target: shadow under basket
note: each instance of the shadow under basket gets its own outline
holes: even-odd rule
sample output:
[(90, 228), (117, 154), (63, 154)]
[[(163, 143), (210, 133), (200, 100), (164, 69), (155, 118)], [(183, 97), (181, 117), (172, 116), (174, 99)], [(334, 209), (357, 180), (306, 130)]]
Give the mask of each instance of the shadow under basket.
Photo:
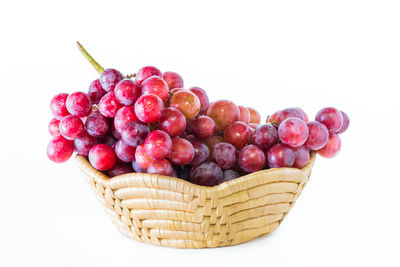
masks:
[(245, 242), (270, 233), (278, 228), (302, 191), (309, 178), (317, 154), (312, 153), (308, 165), (302, 169), (292, 168), (283, 168), (269, 169), (249, 174), (214, 187), (207, 187), (196, 185), (181, 179), (154, 174), (140, 173), (130, 173), (110, 178), (93, 168), (85, 157), (76, 156), (76, 162), (83, 176), (88, 182), (119, 231), (131, 238), (156, 245), (183, 248), (198, 248), (228, 246)]

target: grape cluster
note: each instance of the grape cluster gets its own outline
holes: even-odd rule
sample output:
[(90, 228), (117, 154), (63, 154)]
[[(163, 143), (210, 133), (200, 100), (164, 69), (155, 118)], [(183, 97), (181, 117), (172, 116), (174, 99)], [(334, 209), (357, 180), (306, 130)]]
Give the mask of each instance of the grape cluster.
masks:
[(51, 99), (50, 107), (54, 117), (50, 122), (48, 130), (53, 137), (48, 146), (47, 155), (53, 161), (59, 163), (67, 161), (74, 152), (87, 158), (93, 167), (104, 172), (110, 177), (132, 172), (151, 173), (181, 178), (200, 185), (213, 186), (236, 178), (240, 176), (267, 168), (293, 167), (302, 168), (308, 164), (311, 150), (317, 151), (321, 156), (331, 158), (339, 152), (341, 145), (339, 135), (349, 127), (349, 118), (346, 113), (330, 107), (320, 110), (313, 121), (309, 121), (305, 112), (299, 108), (289, 108), (278, 111), (269, 116), (266, 123), (261, 123), (261, 116), (255, 109), (237, 105), (229, 100), (220, 100), (210, 103), (206, 92), (198, 87), (184, 89), (184, 82), (181, 76), (174, 72), (161, 72), (157, 67), (147, 66), (139, 70), (134, 78), (126, 78), (116, 69), (107, 69), (102, 72), (99, 78), (91, 83), (87, 93), (58, 94)]

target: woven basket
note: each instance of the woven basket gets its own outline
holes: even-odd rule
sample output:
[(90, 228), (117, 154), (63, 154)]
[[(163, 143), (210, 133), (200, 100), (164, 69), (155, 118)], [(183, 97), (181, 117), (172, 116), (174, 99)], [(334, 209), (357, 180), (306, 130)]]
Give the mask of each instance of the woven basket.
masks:
[(310, 161), (304, 169), (288, 168), (269, 169), (250, 174), (213, 187), (202, 187), (176, 178), (144, 173), (132, 173), (110, 178), (93, 168), (85, 157), (76, 156), (76, 162), (83, 176), (89, 183), (119, 231), (132, 238), (156, 245), (184, 248), (197, 248), (226, 246), (242, 243), (263, 235), (269, 234), (279, 226), (293, 205), (309, 179), (316, 155), (312, 153)]

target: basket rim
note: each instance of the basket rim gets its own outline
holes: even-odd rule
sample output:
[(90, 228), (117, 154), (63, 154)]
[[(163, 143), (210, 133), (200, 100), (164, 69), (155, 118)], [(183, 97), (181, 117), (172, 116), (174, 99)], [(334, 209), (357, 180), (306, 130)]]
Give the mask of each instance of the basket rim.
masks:
[(155, 178), (163, 180), (166, 182), (177, 182), (186, 184), (188, 186), (200, 189), (201, 190), (207, 189), (208, 190), (219, 190), (223, 188), (233, 186), (236, 184), (240, 184), (253, 177), (265, 174), (271, 174), (275, 172), (295, 172), (306, 173), (310, 172), (315, 162), (317, 153), (313, 150), (310, 154), (310, 159), (307, 165), (301, 169), (292, 167), (274, 168), (266, 169), (251, 173), (217, 185), (211, 187), (198, 185), (185, 180), (184, 179), (156, 174), (142, 173), (136, 173), (134, 172), (116, 176), (111, 178), (94, 168), (86, 158), (76, 153), (75, 159), (76, 163), (80, 169), (83, 169), (98, 179), (99, 179), (106, 185), (117, 181), (123, 179), (134, 177), (136, 175), (144, 175)]

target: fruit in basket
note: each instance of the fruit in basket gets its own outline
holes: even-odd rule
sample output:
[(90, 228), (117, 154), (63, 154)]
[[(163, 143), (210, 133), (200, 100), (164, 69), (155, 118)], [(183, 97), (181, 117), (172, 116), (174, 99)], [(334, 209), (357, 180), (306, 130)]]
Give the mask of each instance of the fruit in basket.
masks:
[(77, 92), (70, 94), (61, 93), (51, 99), (50, 108), (54, 118), (49, 122), (48, 130), (53, 138), (48, 145), (47, 154), (52, 161), (59, 163), (68, 160), (74, 152), (87, 158), (93, 167), (111, 177), (131, 172), (145, 172), (154, 174), (178, 177), (199, 185), (212, 186), (235, 179), (243, 174), (255, 172), (267, 168), (277, 168), (286, 167), (303, 168), (309, 163), (311, 151), (316, 151), (320, 156), (331, 158), (339, 153), (341, 146), (341, 140), (339, 135), (347, 130), (350, 122), (347, 114), (335, 108), (330, 107), (320, 110), (313, 121), (309, 121), (306, 113), (298, 107), (282, 109), (267, 117), (267, 123), (261, 124), (261, 117), (259, 112), (253, 108), (238, 105), (228, 100), (218, 100), (210, 103), (206, 91), (199, 87), (183, 88), (184, 84), (183, 78), (177, 73), (168, 71), (163, 73), (157, 68), (152, 66), (141, 67), (136, 74), (124, 76), (116, 69), (104, 69), (80, 46), (81, 51), (100, 74), (99, 78), (91, 82), (87, 93)]

